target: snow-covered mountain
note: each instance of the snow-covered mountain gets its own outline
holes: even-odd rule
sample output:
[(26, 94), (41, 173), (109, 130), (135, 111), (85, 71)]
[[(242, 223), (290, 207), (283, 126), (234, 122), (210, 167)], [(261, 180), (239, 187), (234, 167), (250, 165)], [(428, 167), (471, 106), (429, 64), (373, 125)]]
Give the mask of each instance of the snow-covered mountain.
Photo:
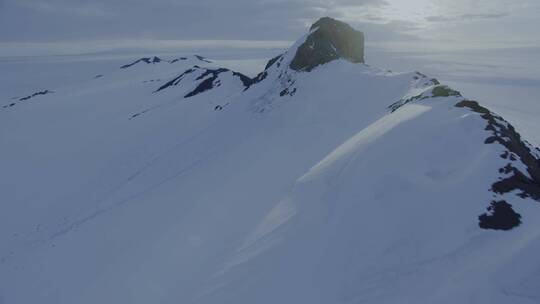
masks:
[(517, 303), (540, 303), (540, 264), (536, 255), (540, 249), (540, 150), (528, 144), (506, 120), (436, 80), (418, 72), (396, 73), (363, 64), (363, 34), (334, 19), (322, 18), (286, 52), (270, 60), (264, 71), (254, 78), (214, 65), (211, 60), (198, 56), (165, 59), (152, 56), (109, 68), (83, 82), (50, 88), (2, 101), (0, 112), (0, 303)]

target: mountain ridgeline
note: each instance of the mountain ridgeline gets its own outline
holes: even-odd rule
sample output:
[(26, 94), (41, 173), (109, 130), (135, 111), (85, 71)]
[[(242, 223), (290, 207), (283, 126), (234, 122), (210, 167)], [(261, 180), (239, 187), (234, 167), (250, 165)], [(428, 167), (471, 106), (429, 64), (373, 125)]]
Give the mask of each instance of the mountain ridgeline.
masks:
[(196, 55), (173, 58), (150, 56), (129, 63), (92, 60), (101, 68), (79, 83), (47, 88), (39, 84), (0, 105), (2, 155), (0, 163), (0, 271), (0, 303), (172, 303), (197, 304), (250, 303), (264, 304), (393, 303), (463, 303), (524, 304), (540, 302), (538, 251), (540, 247), (540, 150), (525, 140), (509, 121), (437, 80), (419, 72), (393, 72), (364, 64), (364, 34), (341, 21), (326, 17), (316, 21), (302, 38), (273, 58), (257, 76), (252, 78)]

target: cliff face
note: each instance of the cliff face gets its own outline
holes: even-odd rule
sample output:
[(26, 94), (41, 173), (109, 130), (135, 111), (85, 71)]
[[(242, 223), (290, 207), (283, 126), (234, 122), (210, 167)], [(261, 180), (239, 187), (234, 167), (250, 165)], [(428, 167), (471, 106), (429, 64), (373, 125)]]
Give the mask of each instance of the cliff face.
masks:
[(310, 27), (310, 33), (305, 41), (298, 49), (295, 56), (290, 65), (291, 69), (298, 70), (309, 71), (317, 66), (337, 59), (342, 58), (354, 63), (364, 63), (364, 34), (345, 23), (328, 17), (325, 17), (320, 19)]

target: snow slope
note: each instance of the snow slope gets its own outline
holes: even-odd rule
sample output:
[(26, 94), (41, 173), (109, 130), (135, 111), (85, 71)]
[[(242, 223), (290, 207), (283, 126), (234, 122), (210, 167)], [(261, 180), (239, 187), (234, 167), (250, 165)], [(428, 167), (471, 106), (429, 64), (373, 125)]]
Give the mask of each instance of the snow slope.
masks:
[[(539, 152), (515, 136), (507, 122), (471, 103), (462, 103), (465, 98), (421, 73), (394, 73), (340, 59), (319, 66), (307, 73), (288, 68), (297, 48), (306, 40), (307, 34), (254, 79), (213, 65), (208, 59), (197, 57), (157, 59), (151, 57), (120, 69), (120, 65), (103, 67), (101, 76), (44, 89), (52, 92), (20, 100), (37, 92), (1, 101), (0, 114), (0, 303), (538, 303), (540, 299), (540, 263), (535, 255), (540, 249), (540, 203), (535, 201)], [(480, 214), (500, 220), (499, 208), (486, 212), (492, 203), (504, 201), (513, 206), (510, 218), (521, 223), (509, 226), (481, 227)], [(516, 187), (502, 190), (494, 185), (517, 176), (529, 184), (502, 183)]]

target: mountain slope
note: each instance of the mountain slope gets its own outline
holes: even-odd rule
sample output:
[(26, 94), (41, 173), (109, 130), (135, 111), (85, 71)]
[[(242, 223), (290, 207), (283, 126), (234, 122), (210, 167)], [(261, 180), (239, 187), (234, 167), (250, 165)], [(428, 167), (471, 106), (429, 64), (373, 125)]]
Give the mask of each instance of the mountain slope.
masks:
[[(535, 255), (540, 246), (539, 152), (524, 141), (506, 121), (431, 78), (417, 72), (393, 73), (347, 60), (346, 56), (332, 56), (305, 72), (291, 67), (301, 48), (321, 27), (313, 29), (283, 54), (270, 61), (265, 70), (254, 79), (213, 65), (209, 60), (197, 56), (181, 59), (143, 58), (76, 85), (49, 89), (53, 94), (40, 94), (0, 110), (1, 184), (0, 241), (0, 299), (7, 303), (489, 303), (538, 303), (540, 267)], [(331, 54), (343, 54), (338, 47)]]

